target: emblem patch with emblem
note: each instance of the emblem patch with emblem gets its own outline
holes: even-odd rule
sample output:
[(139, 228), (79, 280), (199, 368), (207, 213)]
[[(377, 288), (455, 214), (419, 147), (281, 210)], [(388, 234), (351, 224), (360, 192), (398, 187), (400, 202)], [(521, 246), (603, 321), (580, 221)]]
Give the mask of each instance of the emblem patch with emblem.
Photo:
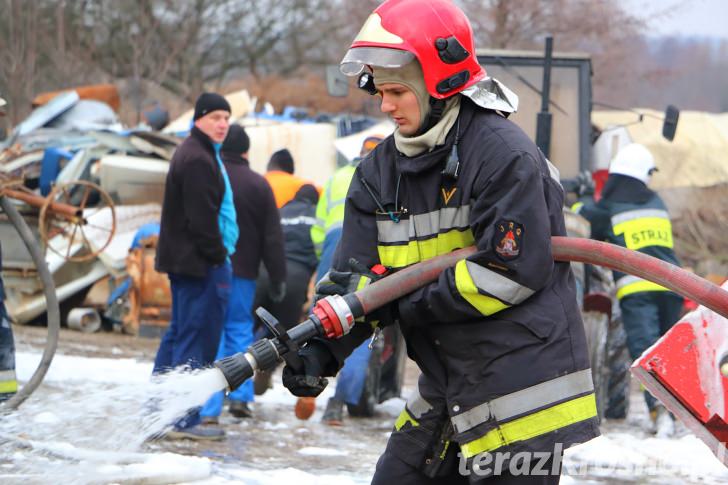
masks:
[(493, 241), (494, 248), (499, 258), (503, 260), (508, 261), (517, 258), (520, 254), (523, 242), (524, 233), (524, 229), (522, 225), (513, 221), (502, 220), (497, 223)]

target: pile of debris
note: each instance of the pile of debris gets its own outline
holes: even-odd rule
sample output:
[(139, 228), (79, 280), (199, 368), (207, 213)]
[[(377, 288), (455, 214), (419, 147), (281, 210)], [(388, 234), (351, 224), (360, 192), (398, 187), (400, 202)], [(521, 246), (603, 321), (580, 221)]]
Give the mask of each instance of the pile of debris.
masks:
[[(94, 331), (100, 327), (101, 315), (108, 311), (111, 296), (127, 279), (127, 259), (132, 242), (141, 226), (159, 222), (164, 183), (170, 159), (181, 137), (156, 131), (147, 123), (130, 130), (120, 124), (116, 112), (119, 107), (118, 93), (113, 85), (80, 86), (76, 90), (39, 95), (34, 102), (35, 109), (27, 118), (16, 126), (8, 138), (0, 143), (0, 194), (13, 202), (46, 251), (46, 261), (55, 282), (56, 292), (68, 325), (86, 331)], [(16, 323), (25, 324), (44, 318), (46, 304), (35, 266), (19, 234), (4, 214), (0, 214), (0, 232), (3, 250), (3, 276), (8, 310)], [(110, 321), (135, 334), (139, 326), (123, 324), (127, 312), (118, 313)], [(70, 311), (78, 305), (83, 310)]]
[[(166, 176), (172, 155), (192, 126), (192, 109), (170, 122), (169, 115), (158, 106), (143, 115), (146, 121), (133, 129), (126, 129), (118, 120), (119, 96), (114, 85), (96, 85), (40, 95), (34, 101), (35, 110), (0, 144), (0, 194), (13, 202), (46, 250), (46, 260), (55, 282), (63, 323), (83, 331), (95, 331), (103, 324), (133, 334), (158, 335), (168, 323), (170, 302), (168, 279), (154, 271), (153, 260)], [(352, 120), (345, 116), (323, 120), (299, 117), (293, 109), (277, 116), (269, 105), (256, 114), (256, 101), (244, 90), (225, 95), (232, 108), (231, 121), (245, 126), (253, 142), (248, 155), (252, 168), (262, 173), (272, 152), (287, 147), (296, 161), (296, 174), (323, 185), (337, 167), (337, 158), (352, 158), (346, 147), (358, 149), (364, 133), (390, 133), (394, 127), (389, 122), (377, 124), (371, 119)], [(33, 261), (20, 236), (5, 215), (0, 212), (0, 234), (3, 250), (3, 273), (8, 311), (17, 323), (24, 324), (43, 319), (47, 306)], [(340, 139), (356, 130), (362, 132)]]

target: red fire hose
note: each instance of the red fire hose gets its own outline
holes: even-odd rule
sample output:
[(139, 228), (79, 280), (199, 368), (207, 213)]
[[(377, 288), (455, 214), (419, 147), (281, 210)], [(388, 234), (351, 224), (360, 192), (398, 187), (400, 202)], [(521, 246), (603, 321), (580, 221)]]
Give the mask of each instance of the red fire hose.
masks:
[[(566, 261), (581, 262), (606, 267), (651, 281), (689, 298), (725, 317), (728, 318), (728, 293), (716, 285), (698, 276), (671, 264), (653, 257), (612, 244), (583, 238), (564, 237), (554, 236), (552, 240), (552, 253), (555, 261)], [(476, 247), (468, 247), (409, 267), (360, 290), (355, 293), (366, 314), (387, 303), (403, 296), (436, 279), (441, 271), (456, 264), (458, 260), (465, 258), (476, 251)]]
[[(318, 301), (310, 317), (287, 331), (279, 331), (277, 320), (269, 326), (275, 338), (258, 340), (245, 352), (219, 360), (215, 364), (222, 372), (231, 390), (236, 388), (258, 369), (272, 369), (280, 358), (296, 359), (298, 346), (316, 336), (338, 338), (348, 333), (357, 318), (370, 313), (380, 307), (416, 290), (430, 282), (435, 281), (443, 270), (476, 252), (476, 247), (467, 247), (411, 266), (386, 277), (354, 293), (329, 296)], [(697, 302), (728, 319), (728, 293), (710, 282), (678, 267), (650, 256), (611, 244), (582, 238), (552, 237), (552, 252), (555, 260), (582, 262), (606, 267), (649, 280)], [(275, 320), (266, 311), (260, 318)]]

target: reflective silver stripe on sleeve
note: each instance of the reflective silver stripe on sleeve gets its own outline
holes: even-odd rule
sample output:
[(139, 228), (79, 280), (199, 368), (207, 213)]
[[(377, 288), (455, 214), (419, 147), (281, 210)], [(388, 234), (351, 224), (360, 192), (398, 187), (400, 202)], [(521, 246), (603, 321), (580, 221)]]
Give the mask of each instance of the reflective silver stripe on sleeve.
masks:
[(424, 414), (433, 409), (432, 405), (422, 397), (419, 391), (419, 387), (416, 387), (415, 389), (408, 399), (406, 405), (407, 408), (411, 414), (415, 419), (418, 419), (424, 415)]
[(560, 178), (560, 173), (557, 167), (550, 162), (550, 160), (546, 159), (545, 159), (548, 167), (551, 178), (561, 185)]
[(14, 370), (8, 370), (4, 371), (0, 371), (0, 382), (11, 381), (15, 381), (16, 379), (16, 374)]
[(491, 419), (501, 422), (520, 415), (528, 413), (575, 396), (593, 391), (593, 382), (590, 368), (553, 379), (495, 399), (477, 406), (461, 414), (451, 417), (451, 421), (456, 432), (461, 433), (477, 426)]
[(508, 304), (513, 305), (519, 304), (535, 293), (535, 291), (527, 287), (517, 283), (500, 274), (483, 267), (471, 261), (466, 261), (466, 266), (471, 278), (476, 286), (480, 289)]
[(669, 215), (667, 211), (659, 209), (640, 209), (638, 210), (628, 211), (612, 216), (611, 221), (612, 225), (615, 226), (621, 223), (642, 218), (656, 218), (669, 219)]
[(450, 207), (427, 213), (415, 215), (398, 223), (390, 220), (383, 220), (377, 221), (378, 237), (379, 242), (386, 243), (406, 243), (413, 239), (431, 236), (453, 229), (463, 229), (469, 227), (470, 221), (470, 205), (465, 205), (460, 207)]

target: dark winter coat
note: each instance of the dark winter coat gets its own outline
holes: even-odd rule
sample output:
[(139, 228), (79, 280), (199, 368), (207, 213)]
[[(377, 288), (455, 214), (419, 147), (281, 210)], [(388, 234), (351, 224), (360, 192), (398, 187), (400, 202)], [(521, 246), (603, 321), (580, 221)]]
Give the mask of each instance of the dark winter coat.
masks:
[[(644, 253), (675, 265), (679, 264), (674, 248), (671, 220), (666, 207), (659, 195), (648, 188), (645, 183), (635, 178), (619, 174), (610, 174), (602, 192), (602, 198), (597, 202), (586, 202), (577, 212), (591, 222), (591, 237)], [(665, 287), (614, 270), (614, 279), (617, 286), (617, 296), (620, 300), (625, 296), (646, 291), (668, 291)]]
[(232, 187), (239, 231), (240, 235), (238, 239), (235, 252), (231, 258), (234, 275), (241, 278), (257, 279), (260, 265), (262, 261), (272, 281), (277, 282), (285, 281), (286, 276), (285, 255), (279, 214), (271, 188), (264, 177), (251, 170), (247, 160), (238, 155), (223, 152), (222, 157)]
[(311, 229), (316, 223), (316, 202), (296, 197), (280, 209), (282, 227), (285, 240), (285, 251), (287, 260), (298, 262), (313, 272), (316, 268), (318, 263), (311, 235)]
[[(567, 234), (562, 212), (564, 195), (556, 170), (518, 126), (493, 111), (482, 109), (463, 96), (459, 120), (451, 130), (444, 145), (411, 159), (398, 152), (392, 136), (384, 140), (358, 167), (347, 196), (342, 238), (332, 268), (347, 272), (350, 257), (370, 267), (378, 263), (395, 270), (474, 244), (479, 251), (441, 273), (438, 280), (398, 300), (398, 312), (409, 355), (422, 370), (417, 393), (398, 419), (388, 449), (413, 466), (420, 466), (441, 437), (432, 422), (451, 422), (454, 428), (452, 436), (468, 459), (485, 451), (553, 451), (557, 442), (564, 448), (599, 435), (585, 334), (576, 299), (574, 278), (568, 263), (554, 262), (551, 251), (551, 237)], [(328, 344), (339, 362), (371, 334), (369, 325), (356, 325), (348, 336)], [(459, 176), (455, 180), (442, 173), (456, 137), (458, 131)]]
[(219, 228), (218, 217), (225, 189), (222, 173), (216, 159), (212, 140), (197, 128), (193, 127), (190, 134), (174, 153), (166, 179), (155, 268), (161, 272), (204, 277), (209, 267), (224, 263), (227, 255)]

